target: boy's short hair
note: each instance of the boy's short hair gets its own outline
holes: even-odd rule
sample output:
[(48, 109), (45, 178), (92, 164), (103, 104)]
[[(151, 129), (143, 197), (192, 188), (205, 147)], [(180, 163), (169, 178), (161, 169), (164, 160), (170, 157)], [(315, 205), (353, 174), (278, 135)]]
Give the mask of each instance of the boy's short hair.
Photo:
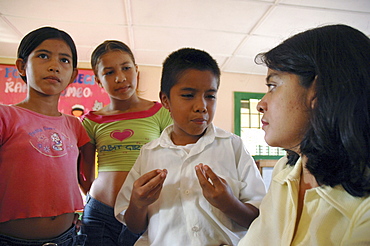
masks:
[(219, 86), (220, 78), (220, 70), (217, 63), (207, 52), (200, 50), (192, 48), (182, 48), (172, 53), (167, 57), (163, 63), (163, 66), (161, 80), (161, 92), (169, 97), (171, 88), (177, 83), (179, 78), (185, 70), (192, 69), (203, 71), (207, 70), (213, 73), (216, 78), (218, 83), (217, 87)]

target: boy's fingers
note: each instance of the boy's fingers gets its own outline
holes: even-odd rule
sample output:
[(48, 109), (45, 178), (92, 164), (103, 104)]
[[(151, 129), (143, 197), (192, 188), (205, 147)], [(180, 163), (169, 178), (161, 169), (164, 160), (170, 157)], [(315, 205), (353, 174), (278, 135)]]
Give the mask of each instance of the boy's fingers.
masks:
[(159, 169), (156, 169), (151, 171), (147, 173), (146, 173), (140, 177), (137, 181), (137, 185), (140, 186), (142, 186), (146, 184), (151, 181), (151, 180), (157, 176), (163, 176), (163, 172), (167, 172), (167, 170), (164, 171)]
[(153, 190), (157, 187), (162, 185), (164, 181), (166, 176), (163, 176), (162, 173), (158, 173), (157, 176), (156, 176), (151, 179), (145, 184), (142, 186), (148, 189), (149, 190)]
[(150, 193), (155, 193), (159, 191), (157, 190), (161, 190), (167, 174), (166, 170), (164, 171), (162, 171), (158, 172), (156, 176), (151, 179), (141, 187), (145, 190), (147, 191), (145, 193), (149, 194)]
[(159, 184), (154, 188), (151, 190), (152, 196), (157, 196), (159, 192), (160, 193), (161, 192), (163, 185), (163, 183), (162, 183), (160, 184)]
[(200, 182), (206, 180), (202, 171), (200, 167), (198, 166), (195, 167), (196, 174), (198, 178), (198, 179)]
[(209, 166), (205, 165), (204, 164), (204, 169), (206, 174), (209, 179), (211, 179), (212, 183), (215, 185), (219, 184), (223, 181), (221, 181), (219, 176), (215, 174), (211, 168)]
[[(167, 170), (161, 170), (157, 169), (159, 170), (154, 170), (145, 174), (136, 181), (140, 181), (144, 185), (137, 185), (140, 184), (135, 181), (133, 189), (135, 190), (135, 196), (139, 199), (149, 199), (157, 196), (157, 194), (161, 191), (167, 174)], [(144, 182), (143, 180), (147, 180), (149, 178), (148, 182)]]
[(195, 167), (195, 168), (199, 183), (200, 183), (201, 187), (207, 188), (212, 186), (212, 184), (208, 181), (208, 177), (204, 169), (203, 164), (200, 164)]

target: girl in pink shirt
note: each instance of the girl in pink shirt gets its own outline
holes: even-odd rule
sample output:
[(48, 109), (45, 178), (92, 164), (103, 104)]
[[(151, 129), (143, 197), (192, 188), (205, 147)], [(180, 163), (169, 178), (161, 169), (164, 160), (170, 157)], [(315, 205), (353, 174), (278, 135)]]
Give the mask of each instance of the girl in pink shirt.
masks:
[(16, 66), (22, 79), (27, 83), (28, 90), (26, 99), (15, 105), (0, 105), (0, 244), (11, 245), (58, 245), (83, 245), (86, 236), (82, 235), (77, 236), (75, 225), (78, 217), (74, 214), (76, 210), (83, 208), (82, 198), (78, 186), (77, 163), (80, 147), (84, 145), (89, 141), (89, 137), (77, 118), (63, 114), (58, 111), (58, 103), (61, 92), (74, 80), (78, 73), (77, 68), (77, 54), (75, 45), (71, 37), (63, 31), (50, 27), (44, 27), (32, 31), (23, 38), (18, 49), (18, 58), (16, 62)]

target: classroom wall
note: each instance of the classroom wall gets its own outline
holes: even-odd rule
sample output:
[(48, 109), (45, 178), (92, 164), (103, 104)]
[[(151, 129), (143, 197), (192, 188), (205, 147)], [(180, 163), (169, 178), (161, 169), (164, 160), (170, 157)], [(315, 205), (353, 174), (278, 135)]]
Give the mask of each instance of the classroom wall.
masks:
[[(218, 94), (218, 98), (216, 114), (214, 120), (215, 125), (228, 131), (234, 132), (234, 91), (245, 92), (253, 92), (264, 93), (266, 92), (265, 79), (265, 75), (254, 75), (231, 73), (225, 73), (227, 72), (221, 74), (221, 80)], [(161, 67), (141, 66), (139, 64), (139, 86), (140, 96), (146, 99), (158, 101), (159, 99), (159, 95), (161, 71)], [(15, 61), (14, 59), (0, 57), (0, 64), (9, 64), (13, 65)], [(78, 63), (78, 68), (83, 69), (92, 69), (88, 63)], [(84, 104), (82, 100), (80, 104)]]
[[(264, 93), (268, 90), (265, 85), (265, 76), (261, 75), (253, 75), (230, 73), (221, 73), (221, 80), (218, 95), (217, 108), (214, 120), (214, 124), (219, 127), (232, 132), (234, 131), (234, 91), (245, 92), (253, 92)], [(161, 68), (159, 67), (139, 66), (140, 75), (139, 76), (139, 89), (143, 98), (154, 100), (159, 100), (160, 81), (161, 73)]]

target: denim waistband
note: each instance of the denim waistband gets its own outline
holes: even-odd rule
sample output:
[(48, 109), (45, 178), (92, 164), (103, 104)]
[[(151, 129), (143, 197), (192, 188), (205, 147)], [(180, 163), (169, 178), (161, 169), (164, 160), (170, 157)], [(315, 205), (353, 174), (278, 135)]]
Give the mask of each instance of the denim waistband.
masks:
[(75, 225), (72, 225), (71, 228), (59, 236), (55, 238), (46, 240), (33, 240), (21, 239), (12, 237), (5, 235), (0, 234), (0, 246), (17, 246), (21, 245), (34, 246), (55, 246), (84, 245), (85, 239), (86, 239), (86, 235), (80, 234), (82, 235), (77, 235)]
[(113, 215), (114, 217), (114, 208), (103, 203), (94, 198), (89, 194), (87, 194), (86, 199), (86, 206), (90, 207), (90, 208), (98, 210), (99, 212), (100, 213), (111, 216)]

